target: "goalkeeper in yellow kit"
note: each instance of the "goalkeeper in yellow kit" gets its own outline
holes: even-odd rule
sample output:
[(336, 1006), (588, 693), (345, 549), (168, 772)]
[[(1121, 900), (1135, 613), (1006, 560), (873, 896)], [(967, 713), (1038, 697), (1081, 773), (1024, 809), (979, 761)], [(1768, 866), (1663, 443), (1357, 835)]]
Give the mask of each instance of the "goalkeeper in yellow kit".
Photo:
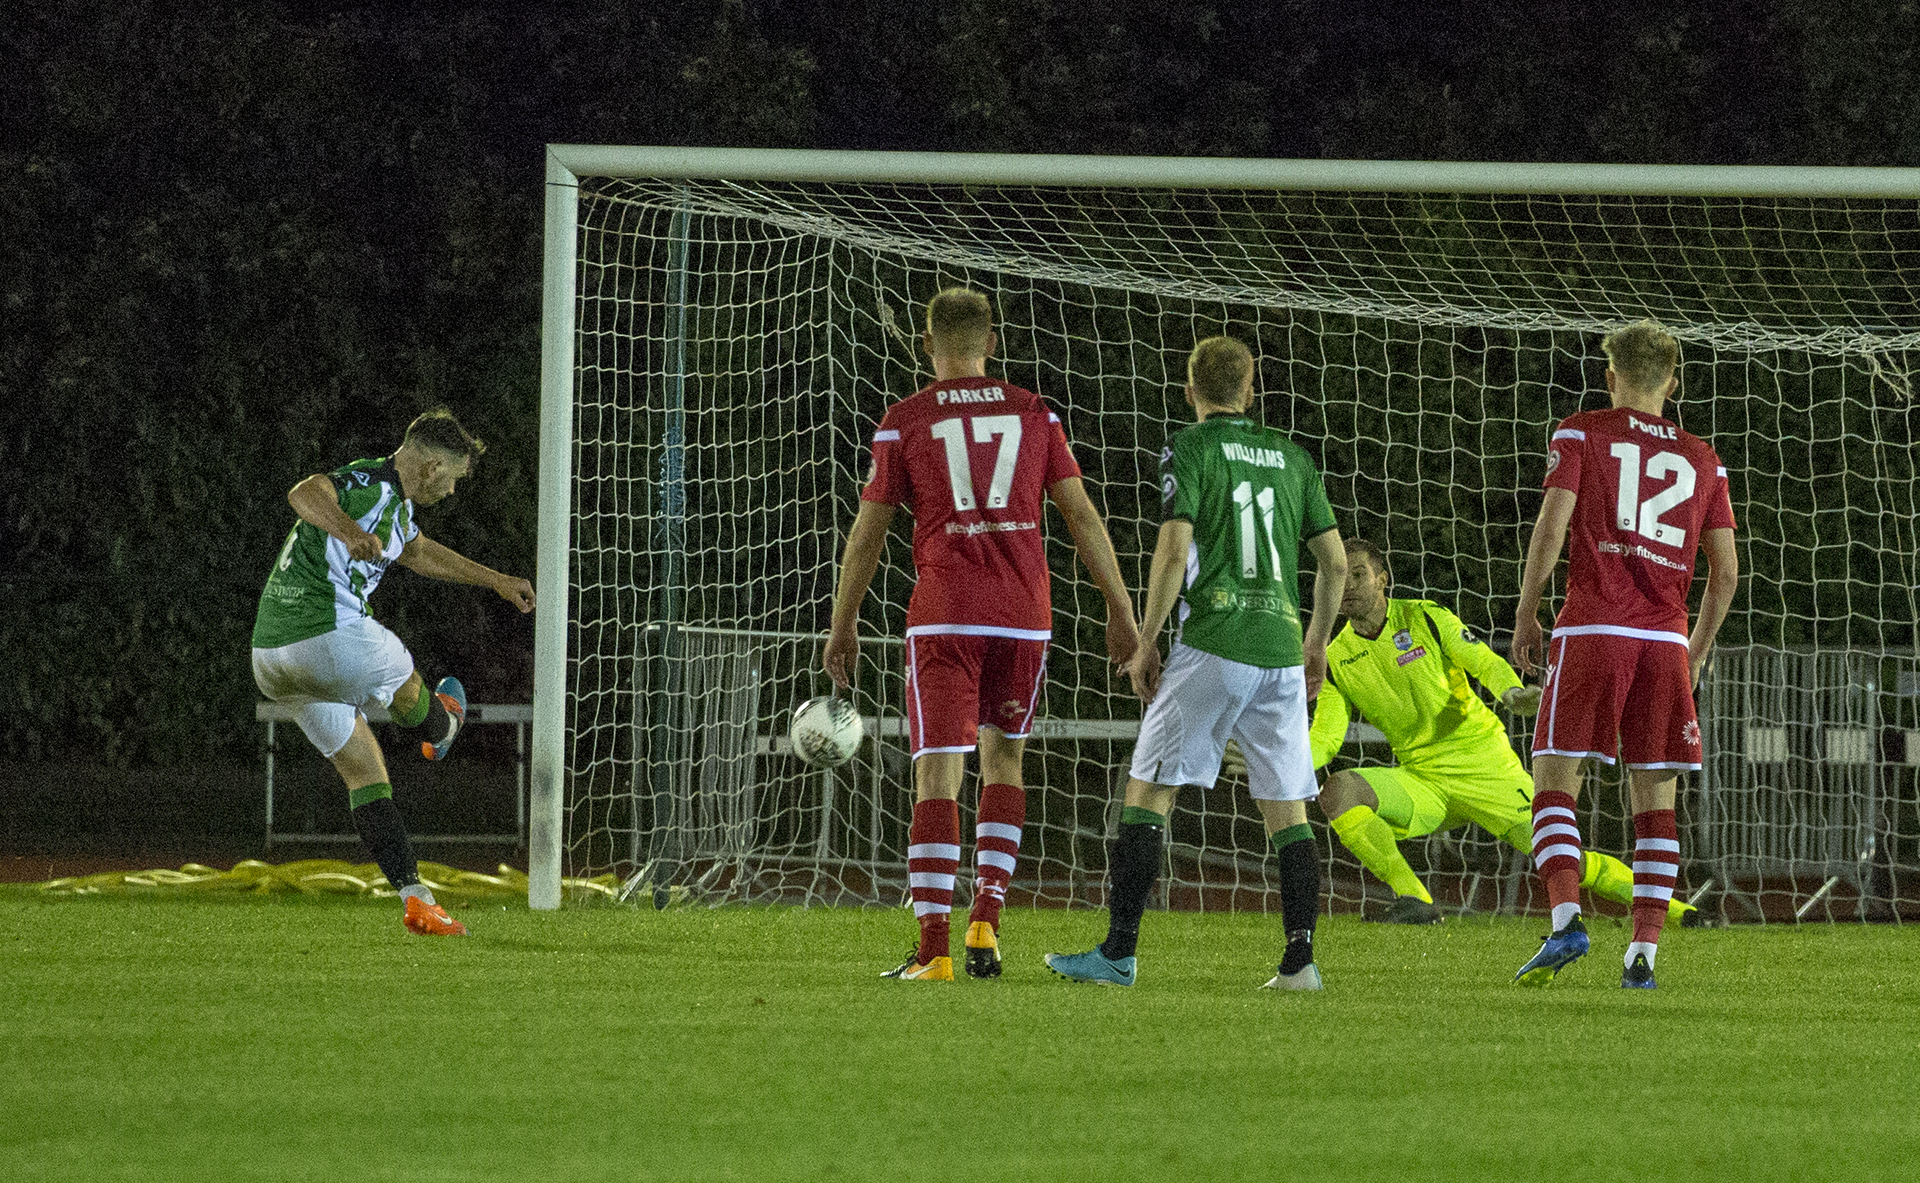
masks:
[[(1467, 629), (1455, 614), (1429, 601), (1388, 598), (1389, 571), (1377, 545), (1347, 538), (1348, 578), (1340, 609), (1347, 622), (1328, 646), (1328, 671), (1309, 732), (1313, 766), (1323, 768), (1343, 744), (1354, 709), (1386, 736), (1397, 760), (1394, 766), (1349, 769), (1327, 777), (1317, 801), (1339, 839), (1363, 864), (1397, 894), (1386, 921), (1413, 924), (1436, 924), (1441, 918), (1427, 890), (1399, 850), (1396, 842), (1473, 823), (1530, 856), (1534, 844), (1531, 777), (1516, 755), (1501, 722), (1467, 681), (1471, 674), (1512, 713), (1532, 715), (1540, 708), (1540, 688), (1524, 686), (1510, 665)], [(1618, 859), (1589, 850), (1584, 853), (1581, 886), (1596, 895), (1631, 906), (1634, 873)], [(1697, 909), (1676, 899), (1669, 903), (1669, 917), (1689, 927), (1701, 922)]]

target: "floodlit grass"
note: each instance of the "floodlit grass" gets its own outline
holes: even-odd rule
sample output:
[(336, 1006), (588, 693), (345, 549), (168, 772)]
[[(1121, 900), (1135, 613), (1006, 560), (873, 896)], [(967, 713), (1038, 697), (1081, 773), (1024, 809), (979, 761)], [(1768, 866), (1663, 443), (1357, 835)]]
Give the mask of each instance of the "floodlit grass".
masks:
[(1910, 928), (1816, 927), (1669, 932), (1656, 993), (1616, 988), (1626, 931), (1602, 921), (1592, 954), (1545, 992), (1507, 984), (1542, 932), (1539, 921), (1455, 920), (1437, 930), (1388, 929), (1341, 918), (1323, 924), (1320, 958), (1329, 989), (1317, 997), (1258, 991), (1278, 953), (1278, 921), (1257, 916), (1148, 915), (1137, 988), (1071, 986), (1044, 971), (1040, 952), (1087, 948), (1104, 933), (1104, 913), (1010, 911), (1005, 927), (1008, 975), (996, 983), (900, 984), (876, 979), (906, 949), (911, 921), (899, 910), (573, 910), (543, 916), (495, 903), (457, 910), (476, 934), (465, 941), (408, 938), (392, 901), (305, 899), (54, 899), (0, 892), (0, 1176), (10, 1180), (229, 1180), (1040, 1179), (1910, 1179), (1920, 1134), (1920, 933)]

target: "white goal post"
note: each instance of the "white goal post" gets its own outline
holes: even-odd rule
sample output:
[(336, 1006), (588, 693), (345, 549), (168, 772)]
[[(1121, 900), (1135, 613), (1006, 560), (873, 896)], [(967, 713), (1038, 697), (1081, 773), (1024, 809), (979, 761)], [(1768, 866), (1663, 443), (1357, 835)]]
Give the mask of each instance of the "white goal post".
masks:
[[(1158, 451), (1183, 409), (1165, 397), (1193, 340), (1226, 329), (1255, 345), (1267, 421), (1293, 433), (1321, 462), (1341, 529), (1387, 546), (1397, 594), (1435, 598), (1481, 629), (1507, 626), (1552, 422), (1591, 404), (1598, 333), (1646, 315), (1671, 326), (1685, 348), (1680, 421), (1713, 441), (1733, 471), (1744, 583), (1700, 699), (1711, 764), (1682, 795), (1685, 890), (1726, 895), (1736, 916), (1868, 915), (1920, 906), (1920, 822), (1913, 801), (1920, 737), (1915, 594), (1916, 416), (1908, 372), (1920, 345), (1920, 169), (1706, 167), (1031, 156), (550, 145), (547, 154), (534, 707), (529, 824), (531, 906), (560, 907), (562, 874), (612, 873), (651, 896), (898, 902), (908, 778), (899, 732), (896, 636), (912, 572), (896, 539), (863, 613), (865, 676), (856, 697), (874, 738), (852, 765), (830, 774), (803, 771), (781, 747), (782, 715), (819, 686), (813, 655), (878, 412), (927, 380), (914, 346), (916, 312), (939, 285), (969, 281), (994, 297), (1006, 372), (1059, 410), (1136, 589), (1151, 545)], [(1100, 669), (1097, 600), (1053, 528), (1056, 631), (1016, 895), (1043, 903), (1098, 903), (1113, 778), (1124, 766), (1138, 704)], [(1179, 907), (1270, 907), (1256, 824), (1228, 786), (1181, 799), (1166, 897)], [(1474, 830), (1409, 844), (1443, 902), (1462, 908), (1523, 908), (1530, 886), (1523, 858)], [(1334, 903), (1355, 908), (1383, 894), (1333, 843)], [(1600, 848), (1621, 835), (1618, 792), (1588, 794)], [(1379, 744), (1353, 743), (1342, 759), (1384, 760)]]

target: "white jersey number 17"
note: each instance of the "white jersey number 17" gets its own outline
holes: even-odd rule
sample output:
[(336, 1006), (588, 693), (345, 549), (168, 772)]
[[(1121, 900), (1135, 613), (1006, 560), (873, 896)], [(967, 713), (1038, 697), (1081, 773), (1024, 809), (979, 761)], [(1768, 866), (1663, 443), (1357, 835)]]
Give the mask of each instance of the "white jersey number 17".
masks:
[(1022, 434), (1022, 421), (1018, 415), (997, 415), (970, 418), (958, 417), (941, 420), (931, 424), (930, 434), (944, 444), (955, 510), (973, 511), (977, 506), (967, 439), (967, 424), (971, 422), (971, 437), (976, 443), (990, 443), (997, 435), (1000, 440), (986, 502), (987, 509), (1004, 509), (1009, 501)]

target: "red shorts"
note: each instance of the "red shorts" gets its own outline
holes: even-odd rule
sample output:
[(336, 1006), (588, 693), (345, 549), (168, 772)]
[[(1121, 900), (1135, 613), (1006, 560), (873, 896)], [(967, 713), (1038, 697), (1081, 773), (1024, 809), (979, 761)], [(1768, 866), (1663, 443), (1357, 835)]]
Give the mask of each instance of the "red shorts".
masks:
[(992, 725), (1010, 738), (1024, 738), (1029, 733), (1043, 682), (1048, 641), (1043, 637), (955, 633), (920, 633), (911, 629), (906, 640), (906, 704), (912, 756), (930, 752), (963, 752), (975, 750), (979, 727)]
[(1629, 768), (1699, 770), (1702, 750), (1691, 685), (1687, 645), (1670, 639), (1556, 629), (1547, 649), (1548, 672), (1534, 734), (1533, 753), (1597, 758), (1612, 765), (1622, 754)]

